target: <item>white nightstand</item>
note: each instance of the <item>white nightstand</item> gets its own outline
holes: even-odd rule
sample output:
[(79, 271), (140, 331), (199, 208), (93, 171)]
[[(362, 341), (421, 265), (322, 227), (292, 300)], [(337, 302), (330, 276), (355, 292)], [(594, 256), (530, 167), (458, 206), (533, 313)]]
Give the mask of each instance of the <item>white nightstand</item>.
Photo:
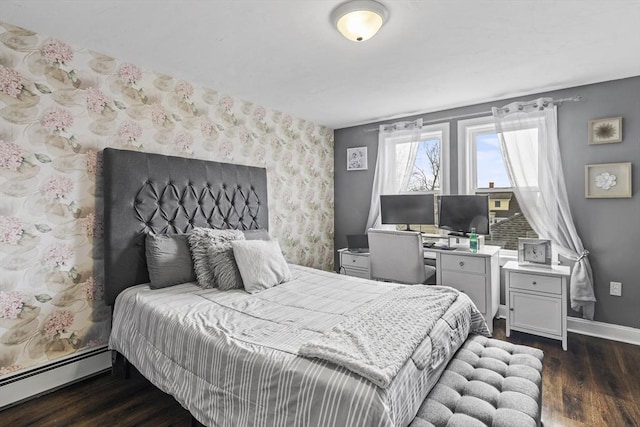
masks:
[(563, 349), (567, 351), (567, 278), (571, 272), (568, 266), (562, 266), (540, 267), (536, 266), (520, 265), (514, 261), (509, 261), (504, 265), (505, 277), (505, 300), (507, 307), (506, 334), (509, 338), (511, 330), (516, 330), (550, 338), (561, 340)]
[(369, 258), (369, 253), (351, 252), (346, 248), (338, 250), (340, 257), (340, 273), (346, 275), (370, 279)]

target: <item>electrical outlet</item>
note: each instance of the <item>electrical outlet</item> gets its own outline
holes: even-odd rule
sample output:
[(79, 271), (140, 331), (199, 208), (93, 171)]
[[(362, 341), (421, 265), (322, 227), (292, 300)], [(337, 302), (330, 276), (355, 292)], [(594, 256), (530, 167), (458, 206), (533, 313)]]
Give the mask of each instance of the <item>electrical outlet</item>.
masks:
[(622, 283), (620, 282), (610, 282), (610, 295), (617, 296), (621, 296), (622, 294)]

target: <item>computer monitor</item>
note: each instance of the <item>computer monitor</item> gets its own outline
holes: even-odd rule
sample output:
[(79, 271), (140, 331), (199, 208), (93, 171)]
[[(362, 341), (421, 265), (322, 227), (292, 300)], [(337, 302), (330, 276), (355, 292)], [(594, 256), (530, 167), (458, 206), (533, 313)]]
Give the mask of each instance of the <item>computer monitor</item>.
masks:
[(472, 227), (476, 229), (476, 233), (482, 235), (489, 235), (489, 203), (488, 196), (484, 195), (442, 195), (439, 199), (439, 216), (438, 227), (441, 229), (450, 230), (452, 235), (459, 235), (464, 236), (471, 232)]
[(380, 195), (381, 215), (381, 220), (382, 224), (405, 224), (408, 231), (411, 224), (420, 225), (430, 225), (435, 223), (434, 212), (434, 198), (433, 194), (418, 193), (414, 194), (406, 194), (384, 195)]

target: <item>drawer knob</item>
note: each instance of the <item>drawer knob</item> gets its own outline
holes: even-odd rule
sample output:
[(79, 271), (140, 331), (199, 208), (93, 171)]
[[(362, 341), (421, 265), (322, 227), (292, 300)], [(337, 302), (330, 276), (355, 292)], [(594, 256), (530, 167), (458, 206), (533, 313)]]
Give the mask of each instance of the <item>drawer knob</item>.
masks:
[(511, 308), (508, 310), (513, 311), (514, 311), (514, 308)]
[(533, 285), (537, 285), (537, 282), (535, 281), (532, 282)]
[[(356, 259), (352, 259), (352, 262), (356, 262)], [(534, 283), (535, 285), (535, 282)]]
[(463, 267), (464, 266), (464, 262), (462, 261), (460, 261), (459, 264), (460, 267)]

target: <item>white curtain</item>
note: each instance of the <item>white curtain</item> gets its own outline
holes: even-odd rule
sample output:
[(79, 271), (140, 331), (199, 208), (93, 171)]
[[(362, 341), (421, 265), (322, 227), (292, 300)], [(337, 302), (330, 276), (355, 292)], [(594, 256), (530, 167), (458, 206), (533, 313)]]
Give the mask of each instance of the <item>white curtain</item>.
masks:
[(593, 290), (592, 270), (587, 256), (589, 252), (584, 247), (575, 227), (569, 206), (563, 172), (558, 139), (556, 109), (551, 98), (541, 98), (532, 102), (524, 103), (513, 103), (499, 109), (493, 107), (493, 114), (507, 171), (515, 194), (523, 213), (536, 233), (542, 238), (550, 239), (559, 255), (576, 261), (571, 274), (570, 297), (572, 309), (581, 312), (584, 318), (593, 319), (596, 299)]
[(407, 189), (410, 180), (421, 137), (422, 119), (409, 122), (400, 122), (389, 125), (383, 125), (379, 127), (378, 151), (371, 197), (370, 210), (365, 231), (371, 228), (380, 228), (380, 194), (394, 194)]

